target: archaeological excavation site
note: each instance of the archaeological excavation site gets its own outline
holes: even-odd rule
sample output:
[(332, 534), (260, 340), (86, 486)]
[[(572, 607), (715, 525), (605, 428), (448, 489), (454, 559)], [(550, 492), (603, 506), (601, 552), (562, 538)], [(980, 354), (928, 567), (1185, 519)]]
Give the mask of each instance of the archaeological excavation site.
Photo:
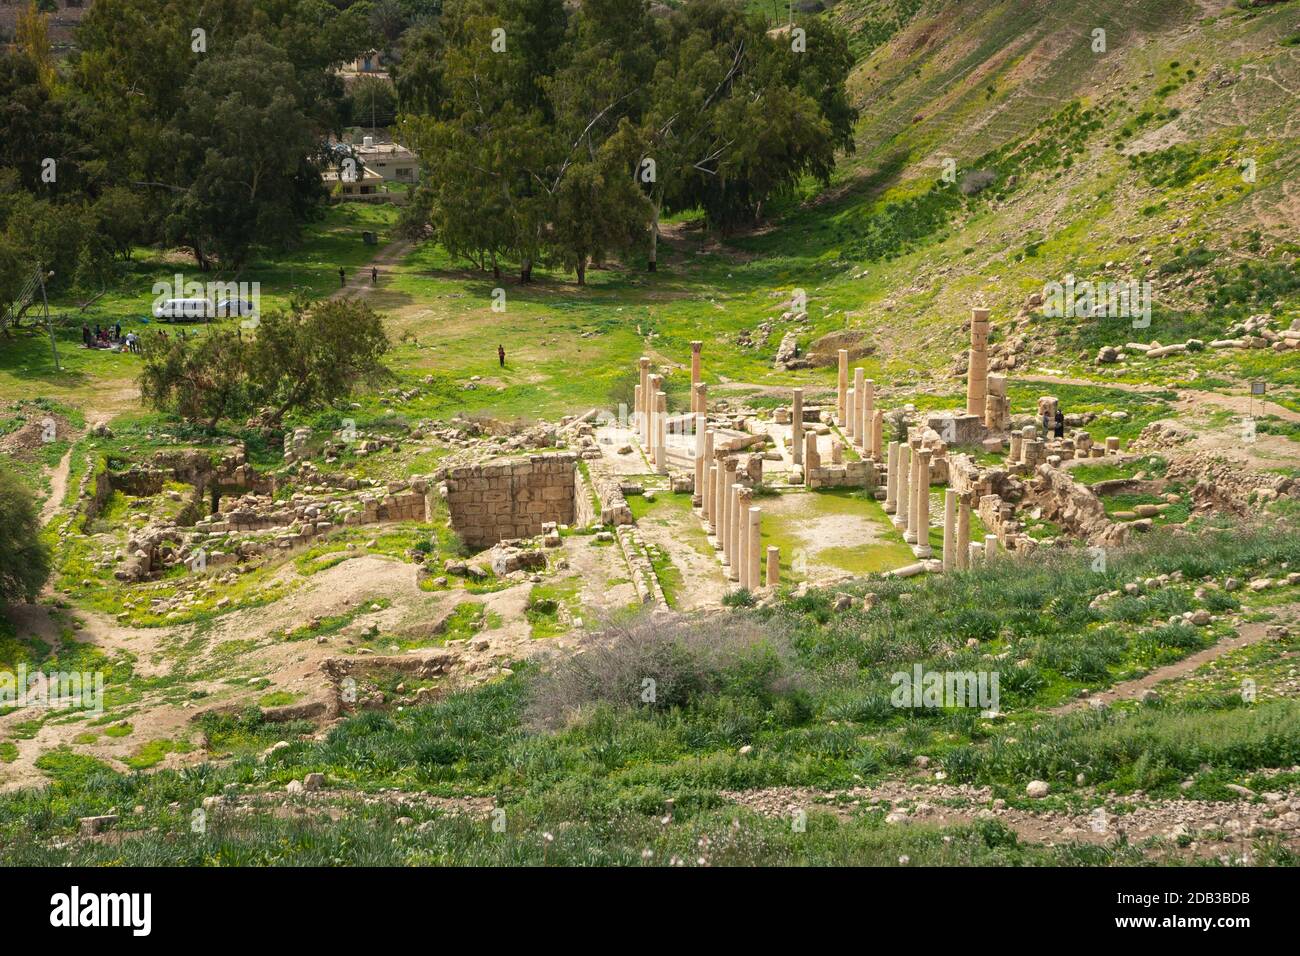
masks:
[[(0, 229), (0, 863), (60, 881), (28, 909), (71, 929), (87, 910), (50, 896), (115, 887), (93, 877), (179, 868), (367, 867), (925, 868), (946, 900), (972, 898), (962, 868), (994, 868), (1032, 919), (1114, 922), (1160, 909), (1125, 900), (1113, 871), (1143, 868), (1206, 892), (1300, 863), (1300, 135), (1300, 1), (848, 0), (776, 6), (730, 0), (383, 0), (104, 0), (27, 4), (0, 9)], [(152, 884), (160, 921), (184, 911), (179, 894), (224, 901), (182, 880)], [(1178, 912), (1171, 919), (1249, 919), (1247, 904)], [(456, 899), (499, 899), (465, 883)], [(387, 902), (415, 901), (409, 880)]]

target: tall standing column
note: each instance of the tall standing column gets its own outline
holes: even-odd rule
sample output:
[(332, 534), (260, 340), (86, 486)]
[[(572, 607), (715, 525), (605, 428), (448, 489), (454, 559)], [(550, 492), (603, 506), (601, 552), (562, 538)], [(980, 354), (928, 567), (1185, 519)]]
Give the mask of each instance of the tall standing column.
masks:
[(710, 527), (714, 537), (713, 546), (715, 550), (722, 550), (723, 526), (722, 490), (725, 480), (725, 470), (722, 460), (716, 457), (712, 470), (712, 488), (710, 522)]
[(803, 388), (793, 388), (792, 395), (791, 443), (792, 462), (797, 465), (803, 463)]
[(898, 443), (898, 459), (896, 467), (897, 476), (896, 503), (893, 521), (896, 528), (904, 533), (905, 539), (909, 521), (910, 497), (909, 493), (911, 461), (911, 448), (908, 442), (904, 441)]
[(837, 417), (837, 421), (842, 427), (845, 423), (848, 380), (848, 350), (840, 349), (838, 353)]
[(957, 495), (953, 488), (945, 488), (944, 503), (942, 561), (943, 571), (951, 571), (955, 568)]
[(871, 446), (870, 457), (878, 461), (882, 458), (884, 429), (883, 428), (883, 420), (884, 416), (882, 410), (874, 410), (871, 435)]
[(859, 444), (865, 456), (871, 456), (872, 433), (874, 414), (874, 380), (865, 379), (862, 369), (857, 369), (858, 378), (855, 385), (858, 395), (858, 410), (859, 420), (857, 428)]
[(649, 391), (643, 395), (646, 413), (645, 449), (653, 467), (657, 464), (654, 455), (657, 432), (656, 420), (657, 402), (657, 396), (661, 388), (662, 377), (651, 372), (647, 377)]
[(704, 412), (702, 408), (696, 407), (696, 388), (701, 382), (701, 355), (702, 341), (691, 341), (691, 382), (692, 412)]
[(651, 398), (649, 388), (649, 371), (650, 361), (648, 357), (642, 356), (639, 360), (639, 374), (640, 378), (639, 393), (640, 397), (636, 411), (638, 420), (637, 425), (642, 448), (648, 450), (650, 443), (649, 418)]
[(957, 526), (956, 551), (955, 558), (958, 567), (962, 569), (970, 568), (970, 501), (968, 495), (960, 495), (959, 500)]
[(662, 474), (668, 474), (667, 445), (667, 394), (660, 390), (656, 395), (655, 418), (654, 461), (657, 473)]
[(907, 518), (904, 539), (907, 543), (916, 544), (918, 540), (917, 533), (917, 502), (916, 498), (920, 484), (919, 473), (920, 458), (919, 449), (909, 442), (908, 494), (906, 512)]
[(747, 582), (746, 586), (751, 592), (762, 587), (761, 570), (761, 508), (755, 507), (749, 507), (746, 511), (748, 526), (746, 559), (747, 565)]
[(730, 490), (728, 517), (728, 537), (726, 547), (729, 571), (728, 578), (733, 581), (739, 581), (739, 574), (740, 552), (739, 548), (740, 524), (740, 493), (742, 486), (738, 483), (733, 483)]
[(642, 386), (638, 384), (634, 386), (634, 399), (632, 413), (632, 419), (629, 424), (629, 428), (634, 431), (639, 439), (642, 433), (644, 409), (644, 397), (642, 393)]
[(726, 543), (730, 528), (728, 519), (731, 488), (734, 483), (737, 464), (735, 459), (728, 457), (723, 460), (719, 475), (717, 513), (715, 520), (719, 545), (723, 551), (725, 564), (726, 558)]
[(845, 417), (841, 424), (843, 433), (847, 441), (852, 444), (854, 437), (854, 426), (856, 422), (856, 395), (854, 387), (850, 386), (846, 391), (845, 404)]
[(898, 442), (890, 442), (887, 449), (886, 492), (886, 497), (883, 510), (890, 515), (896, 512), (898, 483), (897, 477), (898, 456)]
[(751, 589), (749, 574), (749, 550), (751, 546), (750, 538), (752, 531), (748, 516), (752, 499), (752, 490), (739, 484), (737, 490), (737, 545), (734, 559), (736, 578), (742, 588)]
[(918, 461), (917, 472), (918, 480), (915, 493), (916, 499), (916, 526), (917, 544), (916, 553), (918, 557), (929, 558), (933, 552), (929, 540), (929, 479), (932, 450), (922, 448), (918, 453)]
[(708, 408), (707, 407), (707, 385), (704, 383), (699, 383), (693, 387), (693, 406), (696, 414), (703, 416), (707, 419)]
[(766, 586), (773, 587), (778, 585), (780, 576), (779, 547), (775, 546), (768, 546), (766, 550)]
[(695, 430), (695, 441), (694, 445), (695, 453), (695, 478), (693, 492), (693, 506), (702, 506), (704, 499), (705, 474), (709, 455), (709, 448), (711, 436), (708, 432), (704, 415), (698, 413), (694, 416)]
[(706, 527), (706, 534), (714, 533), (714, 519), (716, 499), (716, 486), (718, 469), (716, 463), (712, 462), (708, 466), (707, 473), (707, 483), (703, 505), (703, 516)]
[(987, 396), (987, 347), (989, 332), (989, 309), (977, 308), (972, 312), (970, 349), (968, 367), (968, 387), (966, 413), (984, 418)]

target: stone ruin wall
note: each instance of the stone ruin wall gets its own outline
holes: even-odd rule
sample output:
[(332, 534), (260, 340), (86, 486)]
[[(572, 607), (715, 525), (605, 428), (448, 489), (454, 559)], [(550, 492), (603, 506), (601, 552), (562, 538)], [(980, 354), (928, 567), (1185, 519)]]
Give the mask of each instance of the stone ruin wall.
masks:
[(556, 454), (465, 466), (453, 469), (442, 475), (442, 485), (453, 528), (467, 546), (476, 549), (489, 547), (502, 540), (533, 537), (541, 534), (545, 523), (573, 525), (584, 515), (589, 522), (595, 518), (587, 484), (579, 477), (576, 454)]

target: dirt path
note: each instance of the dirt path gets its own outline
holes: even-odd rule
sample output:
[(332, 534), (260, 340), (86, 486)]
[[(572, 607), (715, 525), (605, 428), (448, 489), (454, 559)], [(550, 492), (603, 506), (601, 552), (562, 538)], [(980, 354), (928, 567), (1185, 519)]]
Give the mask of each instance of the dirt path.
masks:
[[(1174, 403), (1179, 412), (1191, 411), (1205, 408), (1217, 408), (1244, 415), (1250, 411), (1250, 396), (1244, 393), (1236, 394), (1191, 390), (1173, 390), (1177, 397)], [(1072, 377), (1041, 374), (1015, 376), (1015, 381), (1078, 386), (1109, 388), (1136, 394), (1150, 394), (1160, 391), (1172, 391), (1158, 386), (1145, 386), (1128, 383), (1097, 381)], [(1268, 402), (1263, 414), (1273, 415), (1286, 421), (1300, 422), (1300, 412), (1293, 411), (1273, 402)]]
[(50, 479), (50, 492), (42, 507), (40, 515), (40, 524), (45, 525), (56, 515), (65, 496), (73, 449), (69, 448), (51, 474)]
[(365, 297), (378, 288), (378, 284), (373, 284), (371, 278), (371, 268), (377, 269), (381, 279), (391, 273), (391, 267), (399, 263), (413, 245), (412, 240), (395, 240), (382, 248), (370, 261), (359, 267), (345, 285), (333, 293), (330, 298), (335, 299), (346, 297)]
[[(73, 451), (71, 446), (50, 475), (50, 492), (42, 506), (40, 520), (42, 525), (48, 524), (58, 512), (65, 498)], [(112, 413), (102, 410), (94, 413), (88, 420), (88, 428), (93, 429), (108, 421)], [(76, 441), (80, 439), (83, 433), (76, 433), (71, 439), (74, 446)]]
[[(1089, 697), (1075, 700), (1053, 709), (1049, 713), (1057, 715), (1082, 709), (1099, 700), (1109, 705), (1118, 701), (1135, 699), (1143, 692), (1167, 681), (1189, 675), (1203, 665), (1236, 650), (1266, 640), (1269, 626), (1274, 622), (1256, 622), (1243, 625), (1234, 637), (1228, 638), (1172, 664), (1161, 667), (1140, 678), (1123, 682)], [(1278, 607), (1277, 611), (1294, 621), (1300, 604), (1291, 604)]]

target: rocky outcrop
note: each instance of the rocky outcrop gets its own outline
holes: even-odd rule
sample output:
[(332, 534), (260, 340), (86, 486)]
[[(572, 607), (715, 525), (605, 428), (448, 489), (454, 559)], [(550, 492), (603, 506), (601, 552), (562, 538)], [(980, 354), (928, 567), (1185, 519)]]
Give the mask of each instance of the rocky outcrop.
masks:
[(1130, 526), (1113, 522), (1107, 515), (1101, 501), (1091, 489), (1074, 481), (1067, 472), (1048, 464), (1042, 464), (1036, 469), (1034, 477), (1027, 486), (1027, 499), (1040, 507), (1043, 518), (1060, 525), (1072, 535), (1081, 538), (1094, 545), (1119, 545), (1126, 541), (1130, 533)]

